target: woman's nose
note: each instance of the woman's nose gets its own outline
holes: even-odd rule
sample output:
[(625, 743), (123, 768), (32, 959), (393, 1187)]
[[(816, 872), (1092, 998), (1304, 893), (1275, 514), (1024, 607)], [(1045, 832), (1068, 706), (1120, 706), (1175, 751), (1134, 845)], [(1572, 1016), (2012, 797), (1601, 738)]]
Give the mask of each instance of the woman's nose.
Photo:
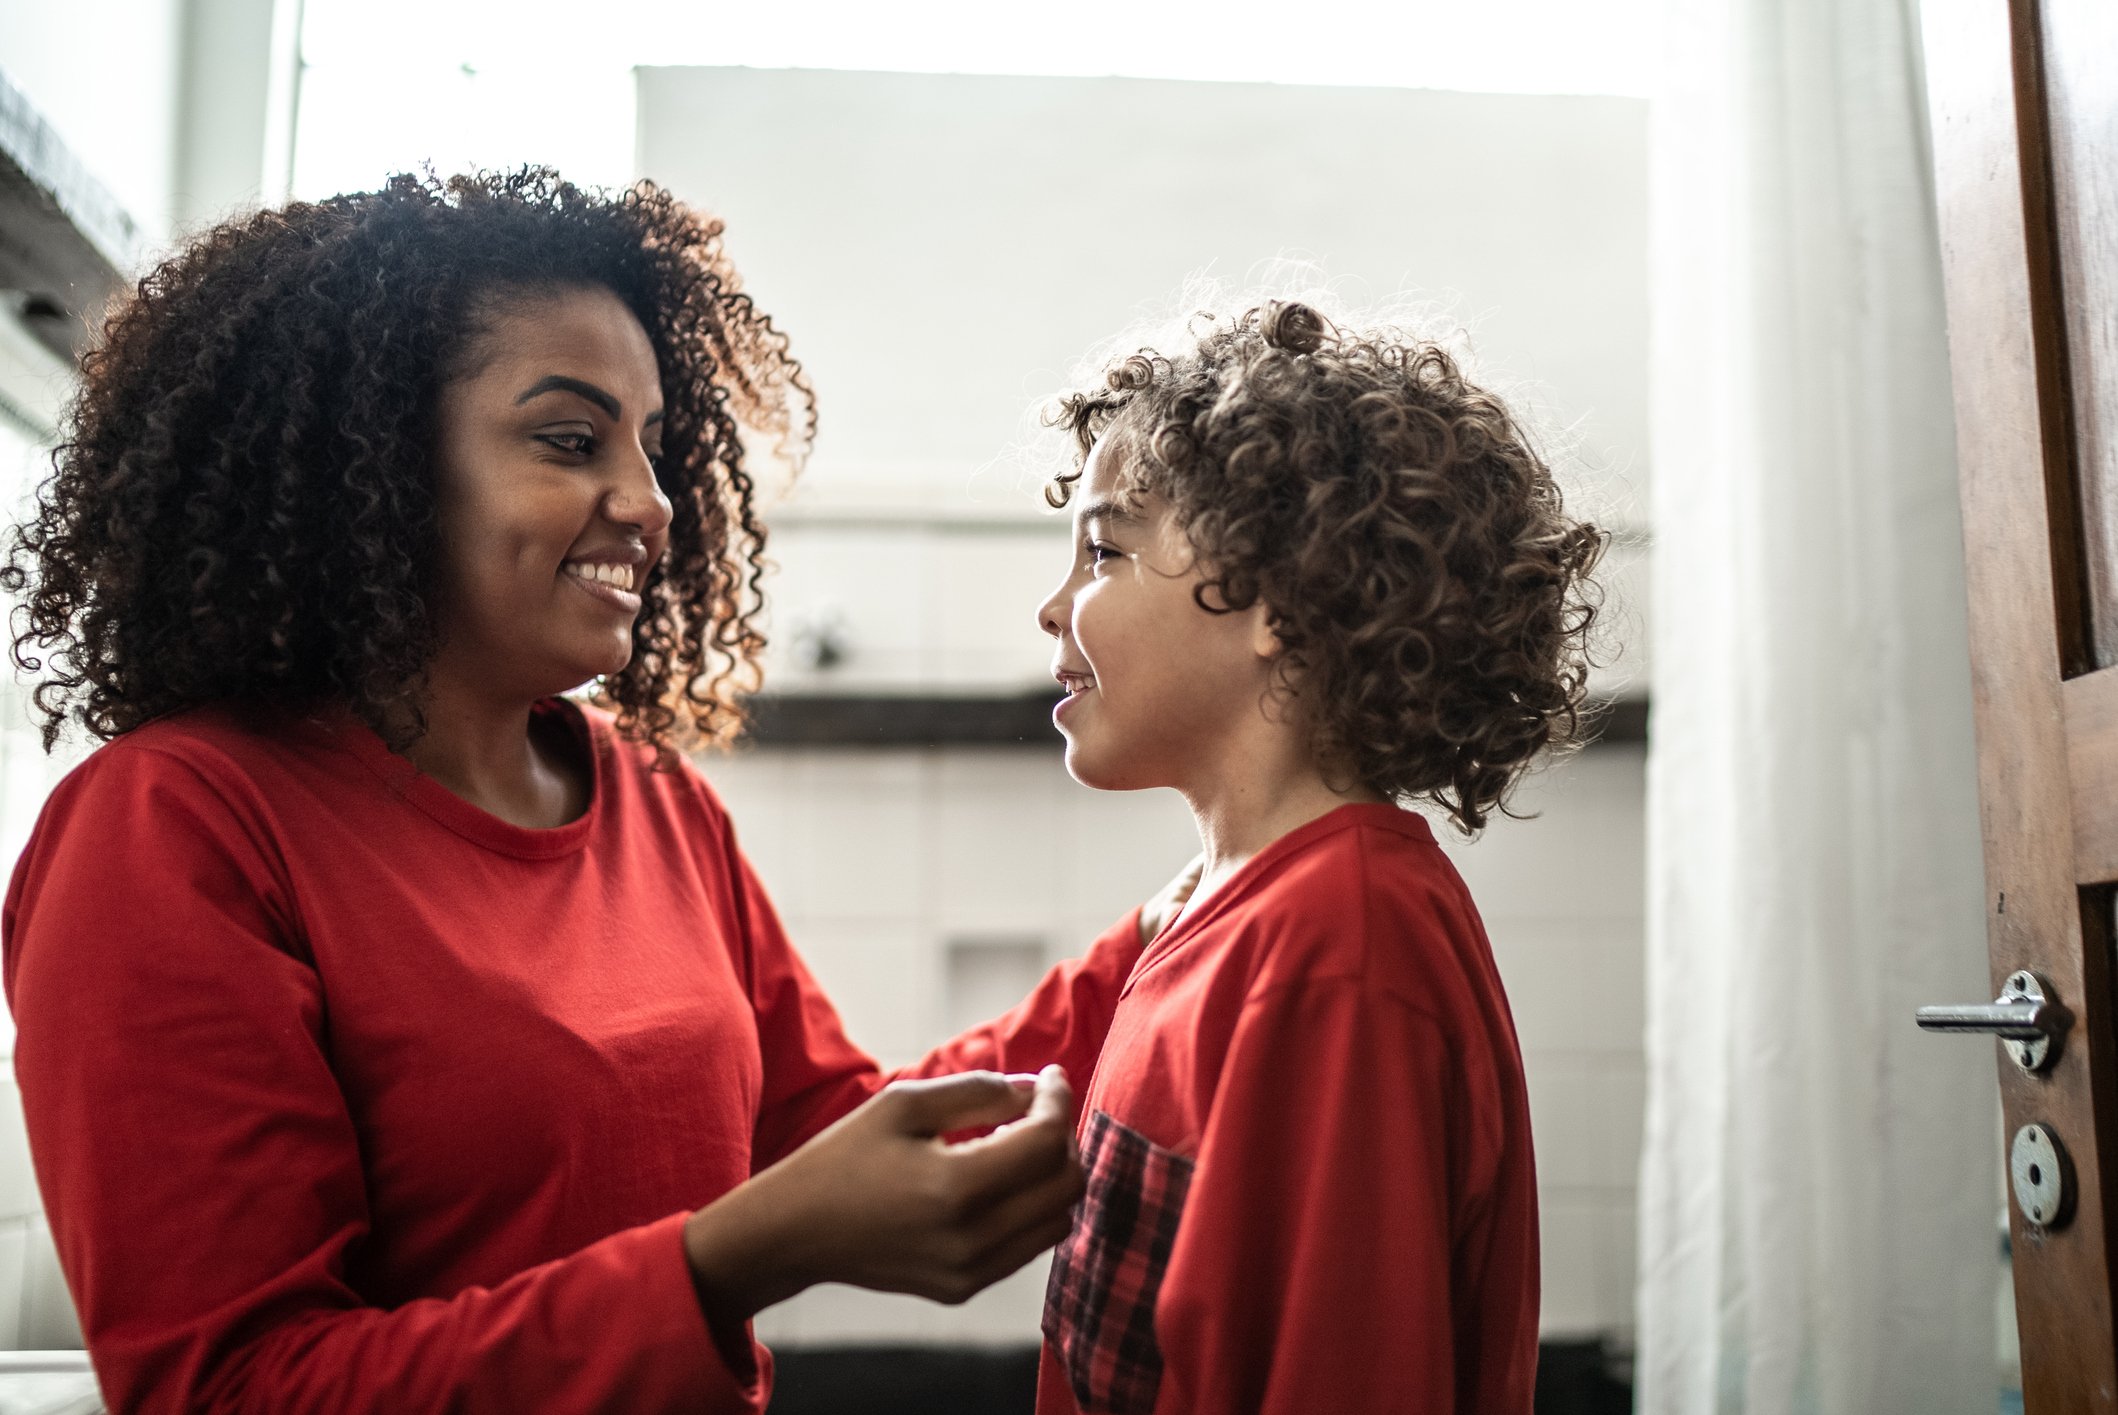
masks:
[(657, 534), (667, 528), (673, 516), (672, 504), (661, 488), (653, 459), (642, 453), (633, 465), (629, 465), (605, 498), (605, 515), (616, 523), (633, 527), (645, 535)]

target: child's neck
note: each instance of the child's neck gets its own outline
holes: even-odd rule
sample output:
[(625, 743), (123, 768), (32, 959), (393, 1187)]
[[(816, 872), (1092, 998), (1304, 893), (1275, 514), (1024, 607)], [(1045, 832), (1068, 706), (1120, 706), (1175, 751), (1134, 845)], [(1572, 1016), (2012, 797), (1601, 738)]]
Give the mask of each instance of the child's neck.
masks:
[(1250, 860), (1279, 838), (1347, 804), (1382, 802), (1384, 798), (1363, 786), (1335, 787), (1309, 753), (1291, 743), (1250, 743), (1253, 749), (1224, 763), (1221, 768), (1179, 788), (1191, 808), (1204, 850), (1204, 870), (1186, 911), (1214, 892)]

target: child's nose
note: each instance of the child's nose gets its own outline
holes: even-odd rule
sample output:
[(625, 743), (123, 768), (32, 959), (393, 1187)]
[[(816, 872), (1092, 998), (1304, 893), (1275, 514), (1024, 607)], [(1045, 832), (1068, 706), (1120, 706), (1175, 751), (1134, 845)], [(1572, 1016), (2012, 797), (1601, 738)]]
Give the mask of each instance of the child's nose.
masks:
[(1037, 619), (1040, 629), (1055, 638), (1061, 635), (1065, 626), (1064, 609), (1067, 602), (1063, 585), (1061, 590), (1053, 592), (1038, 608)]

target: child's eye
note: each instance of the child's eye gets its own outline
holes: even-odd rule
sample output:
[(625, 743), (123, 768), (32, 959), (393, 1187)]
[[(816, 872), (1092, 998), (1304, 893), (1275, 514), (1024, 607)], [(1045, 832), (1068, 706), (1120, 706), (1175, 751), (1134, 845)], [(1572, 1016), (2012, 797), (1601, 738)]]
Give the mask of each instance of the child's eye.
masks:
[(1095, 542), (1088, 542), (1085, 546), (1085, 556), (1091, 566), (1099, 565), (1109, 559), (1116, 557), (1119, 552), (1113, 547)]
[(537, 440), (569, 454), (584, 457), (592, 455), (596, 447), (596, 440), (592, 435), (580, 433), (550, 433), (537, 435)]

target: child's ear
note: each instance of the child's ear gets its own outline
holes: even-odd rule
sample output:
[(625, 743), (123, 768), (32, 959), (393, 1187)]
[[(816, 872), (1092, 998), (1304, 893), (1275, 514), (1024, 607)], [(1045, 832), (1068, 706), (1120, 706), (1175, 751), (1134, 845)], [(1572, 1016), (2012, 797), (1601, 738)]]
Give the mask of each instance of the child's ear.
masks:
[(1268, 660), (1278, 659), (1285, 651), (1285, 645), (1278, 634), (1275, 625), (1276, 614), (1261, 600), (1249, 609), (1253, 650), (1260, 658)]

